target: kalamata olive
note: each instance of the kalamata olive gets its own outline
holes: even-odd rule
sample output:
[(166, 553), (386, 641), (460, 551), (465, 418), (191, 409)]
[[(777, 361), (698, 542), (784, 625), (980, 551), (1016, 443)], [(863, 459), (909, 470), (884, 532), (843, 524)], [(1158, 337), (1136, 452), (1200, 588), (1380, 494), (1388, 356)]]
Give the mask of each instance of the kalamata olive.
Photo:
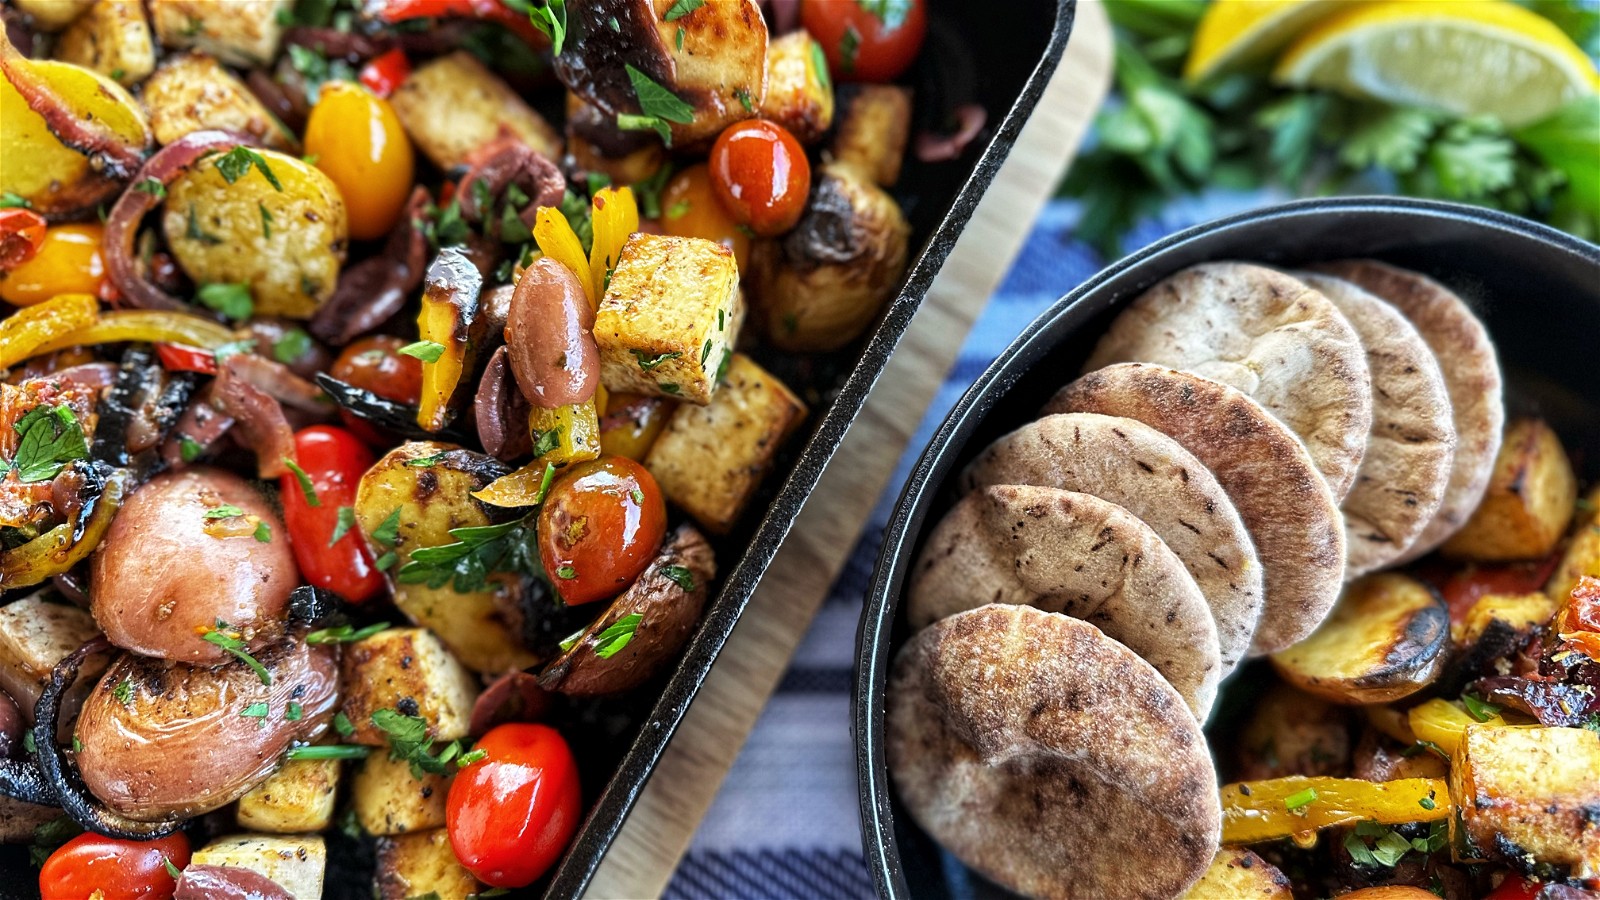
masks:
[(10, 758), (21, 745), (27, 725), (21, 711), (9, 695), (0, 690), (0, 759)]
[(270, 679), (269, 686), (251, 666), (237, 660), (215, 668), (198, 668), (125, 653), (112, 664), (86, 700), (76, 727), (79, 768), (87, 788), (111, 809), (137, 820), (156, 820), (169, 815), (197, 816), (233, 801), (270, 775), (293, 741), (310, 739), (326, 727), (338, 703), (338, 651), (331, 645), (310, 645), (291, 635), (253, 654)]
[(546, 256), (531, 263), (516, 285), (504, 331), (512, 368), (523, 394), (533, 405), (549, 409), (586, 401), (593, 396), (599, 383), (599, 352), (592, 333), (595, 313), (580, 282), (565, 266)]
[(289, 594), (299, 581), (284, 525), (263, 495), (241, 478), (220, 470), (198, 467), (159, 476), (135, 491), (123, 505), (92, 561), (93, 615), (113, 644), (136, 653), (203, 665), (217, 664), (230, 658), (223, 648), (196, 631), (223, 622), (253, 649), (281, 635)]

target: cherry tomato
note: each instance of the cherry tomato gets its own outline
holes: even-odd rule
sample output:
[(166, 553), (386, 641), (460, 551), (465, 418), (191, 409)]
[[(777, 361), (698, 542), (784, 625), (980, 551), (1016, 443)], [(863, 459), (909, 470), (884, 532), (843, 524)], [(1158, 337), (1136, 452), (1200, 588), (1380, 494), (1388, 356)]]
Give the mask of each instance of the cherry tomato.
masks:
[(43, 243), (47, 228), (46, 220), (38, 214), (23, 208), (0, 209), (0, 272), (7, 271), (34, 257)]
[(558, 593), (569, 606), (611, 598), (626, 588), (648, 565), (665, 534), (665, 504), (653, 476), (639, 463), (622, 457), (605, 456), (574, 466), (552, 487), (538, 518), (538, 534), (542, 563)]
[(313, 506), (298, 476), (292, 471), (280, 478), (280, 495), (291, 546), (301, 573), (310, 584), (332, 591), (351, 603), (362, 603), (381, 593), (385, 584), (368, 548), (346, 519), (345, 533), (336, 541), (331, 540), (339, 524), (340, 510), (353, 507), (359, 481), (375, 460), (372, 453), (362, 441), (345, 429), (319, 425), (300, 430), (295, 436), (295, 459), (309, 479), (318, 505)]
[(360, 71), (358, 80), (380, 98), (387, 99), (399, 85), (410, 75), (412, 67), (404, 51), (400, 48), (396, 47), (370, 60)]
[(1531, 881), (1515, 874), (1508, 874), (1498, 887), (1485, 896), (1485, 900), (1536, 900), (1542, 887), (1541, 882)]
[(673, 236), (702, 238), (723, 244), (733, 250), (740, 272), (746, 271), (750, 242), (749, 236), (723, 206), (713, 189), (708, 165), (697, 164), (680, 171), (669, 181), (660, 199), (661, 216), (660, 225), (662, 233)]
[(350, 237), (368, 240), (386, 235), (398, 220), (413, 187), (414, 157), (410, 141), (389, 103), (361, 86), (343, 81), (324, 84), (318, 101), (309, 114), (304, 139), (306, 153), (316, 157), (316, 166), (336, 184), (347, 208)]
[(180, 344), (157, 343), (156, 349), (163, 366), (167, 371), (182, 371), (213, 375), (218, 374), (214, 352)]
[(752, 119), (731, 125), (719, 135), (712, 148), (709, 160), (712, 186), (720, 202), (737, 223), (747, 225), (759, 236), (774, 236), (792, 228), (804, 211), (810, 184), (810, 168), (803, 147), (787, 129), (768, 120)]
[(173, 896), (177, 882), (166, 869), (167, 860), (180, 870), (190, 862), (190, 841), (181, 833), (150, 841), (128, 841), (85, 832), (58, 848), (46, 861), (38, 874), (42, 900), (82, 900), (97, 895), (104, 900), (164, 900)]
[(32, 305), (65, 293), (96, 294), (101, 285), (105, 270), (100, 250), (103, 228), (98, 224), (69, 224), (48, 228), (34, 256), (11, 270), (0, 280), (0, 297), (16, 306)]
[(578, 826), (581, 809), (581, 795), (576, 764), (568, 746), (557, 730), (541, 724), (509, 723), (492, 728), (474, 747), (488, 755), (460, 770), (452, 782), (447, 799), (447, 826), (450, 843), (458, 859), (477, 879), (493, 887), (512, 888), (526, 886), (543, 874), (558, 858)]
[(1452, 566), (1448, 573), (1425, 578), (1437, 587), (1449, 610), (1452, 623), (1461, 623), (1478, 599), (1491, 594), (1520, 594), (1542, 591), (1559, 560), (1559, 553), (1539, 562), (1460, 568)]
[(924, 0), (856, 0), (803, 0), (800, 12), (801, 25), (823, 46), (834, 78), (845, 81), (878, 82), (891, 81), (905, 71), (915, 59), (925, 36), (927, 26)]
[[(396, 402), (414, 405), (418, 403), (421, 391), (422, 363), (414, 357), (399, 355), (398, 350), (407, 345), (406, 341), (387, 335), (375, 335), (354, 341), (343, 350), (330, 369), (332, 377)], [(387, 440), (370, 425), (347, 411), (341, 410), (341, 417), (347, 428), (373, 446), (383, 446)]]

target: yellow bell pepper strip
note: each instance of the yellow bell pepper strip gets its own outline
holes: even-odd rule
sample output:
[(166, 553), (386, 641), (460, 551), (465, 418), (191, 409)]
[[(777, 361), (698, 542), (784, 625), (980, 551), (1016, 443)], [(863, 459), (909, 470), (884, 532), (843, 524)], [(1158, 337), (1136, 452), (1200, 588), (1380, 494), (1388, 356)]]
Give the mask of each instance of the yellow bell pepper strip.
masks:
[(17, 310), (0, 322), (0, 368), (9, 367), (43, 351), (39, 349), (53, 340), (93, 325), (99, 318), (99, 306), (95, 297), (85, 294), (61, 294), (38, 304)]
[(455, 248), (445, 248), (434, 261), (427, 274), (418, 318), (419, 342), (400, 351), (423, 360), (417, 422), (425, 431), (434, 432), (444, 429), (454, 417), (454, 405), (471, 386), (464, 384), (464, 376), (471, 371), (486, 327), (485, 320), (479, 315), (482, 276), (473, 263)]
[(126, 470), (118, 469), (108, 476), (99, 497), (91, 503), (87, 503), (72, 520), (57, 526), (26, 543), (0, 554), (0, 590), (9, 590), (38, 584), (56, 575), (63, 574), (88, 557), (101, 543), (129, 487), (130, 476)]
[(589, 260), (591, 287), (590, 298), (597, 305), (604, 296), (610, 273), (620, 256), (622, 248), (639, 227), (638, 209), (631, 187), (615, 189), (607, 187), (597, 192), (592, 199), (592, 216), (593, 240)]
[(177, 343), (212, 351), (240, 339), (234, 332), (212, 320), (180, 312), (139, 310), (102, 312), (97, 321), (49, 340), (34, 349), (35, 355), (76, 346), (126, 342)]
[(1417, 778), (1382, 782), (1330, 777), (1291, 776), (1282, 778), (1231, 784), (1221, 788), (1223, 844), (1243, 844), (1285, 838), (1327, 827), (1369, 820), (1389, 825), (1444, 820), (1453, 809), (1445, 779)]
[(585, 289), (592, 306), (597, 306), (599, 297), (592, 293), (593, 284), (589, 262), (583, 251), (580, 240), (560, 210), (552, 207), (541, 207), (537, 212), (533, 233), (535, 241), (543, 254), (561, 263), (574, 273)]
[(554, 480), (557, 468), (553, 462), (535, 461), (490, 483), (482, 489), (472, 492), (471, 496), (488, 505), (504, 508), (525, 508), (541, 505), (550, 485)]
[(1408, 711), (1408, 723), (1417, 740), (1429, 742), (1439, 747), (1447, 755), (1454, 755), (1467, 726), (1477, 724), (1503, 727), (1509, 725), (1504, 718), (1496, 714), (1480, 721), (1465, 710), (1464, 706), (1434, 697)]
[(549, 462), (559, 467), (597, 458), (601, 452), (599, 417), (597, 407), (600, 396), (598, 391), (596, 397), (579, 404), (572, 404), (553, 409), (534, 407), (530, 415), (530, 434), (534, 447), (534, 466)]

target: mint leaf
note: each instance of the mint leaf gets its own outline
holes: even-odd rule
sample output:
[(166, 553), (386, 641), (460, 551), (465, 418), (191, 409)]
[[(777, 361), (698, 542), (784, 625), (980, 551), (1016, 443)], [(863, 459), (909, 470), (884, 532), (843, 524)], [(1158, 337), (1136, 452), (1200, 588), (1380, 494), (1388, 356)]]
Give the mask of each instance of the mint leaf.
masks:
[(89, 452), (81, 426), (75, 414), (69, 406), (63, 404), (55, 406), (40, 406), (32, 408), (12, 426), (19, 437), (18, 448), (12, 463), (20, 483), (33, 483), (54, 479), (70, 462), (88, 458)]

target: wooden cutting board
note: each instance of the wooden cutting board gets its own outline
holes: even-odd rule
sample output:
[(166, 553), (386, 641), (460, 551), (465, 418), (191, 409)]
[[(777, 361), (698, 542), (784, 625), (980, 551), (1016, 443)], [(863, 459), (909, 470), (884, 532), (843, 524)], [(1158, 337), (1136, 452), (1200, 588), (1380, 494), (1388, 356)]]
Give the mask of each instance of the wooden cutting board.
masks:
[(1068, 165), (1108, 89), (1113, 52), (1111, 29), (1101, 4), (1080, 1), (1075, 26), (1058, 69), (915, 316), (861, 412), (806, 503), (585, 895), (593, 898), (656, 897), (662, 893), (745, 740), (859, 536), (872, 509), (977, 316), (1005, 274), (1057, 181)]

